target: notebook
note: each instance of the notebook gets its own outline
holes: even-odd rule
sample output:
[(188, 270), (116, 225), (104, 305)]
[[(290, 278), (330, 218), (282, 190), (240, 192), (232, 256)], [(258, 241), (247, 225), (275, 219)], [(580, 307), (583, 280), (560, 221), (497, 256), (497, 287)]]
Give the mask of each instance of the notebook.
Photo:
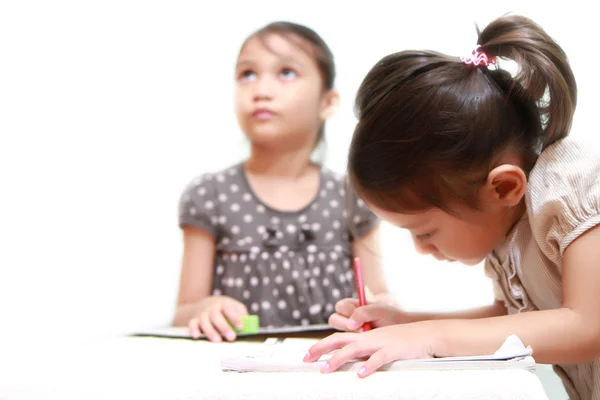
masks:
[[(317, 340), (312, 339), (294, 338), (269, 338), (252, 351), (244, 354), (236, 354), (235, 350), (225, 354), (221, 359), (221, 367), (223, 371), (244, 372), (319, 372), (322, 367), (331, 356), (331, 354), (322, 356), (319, 361), (312, 363), (305, 363), (303, 359), (307, 351)], [(521, 369), (535, 371), (535, 361), (532, 356), (532, 347), (525, 347), (519, 338), (515, 335), (510, 335), (496, 353), (490, 355), (459, 357), (432, 358), (396, 361), (381, 367), (379, 371), (424, 370), (494, 369)], [(339, 370), (357, 372), (362, 364), (362, 360), (354, 360), (343, 365)]]
[[(319, 325), (277, 327), (271, 328), (263, 327), (254, 333), (237, 333), (238, 338), (248, 337), (271, 336), (280, 335), (292, 337), (296, 335), (303, 336), (309, 336), (309, 334), (316, 334), (320, 336), (324, 336), (335, 331), (332, 327), (326, 324), (317, 324)], [(190, 334), (188, 327), (164, 327), (160, 328), (138, 331), (131, 336), (144, 336), (194, 340)], [(206, 339), (206, 335), (202, 335), (197, 339)]]

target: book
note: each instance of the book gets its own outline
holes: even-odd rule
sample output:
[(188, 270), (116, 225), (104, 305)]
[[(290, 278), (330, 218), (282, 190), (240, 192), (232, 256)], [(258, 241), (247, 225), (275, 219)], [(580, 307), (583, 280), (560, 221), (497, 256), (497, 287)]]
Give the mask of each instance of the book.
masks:
[[(238, 338), (246, 338), (276, 336), (284, 336), (288, 337), (301, 336), (324, 336), (335, 331), (332, 327), (326, 324), (320, 324), (316, 325), (310, 325), (275, 327), (260, 327), (257, 332), (247, 333), (243, 332), (237, 333)], [(138, 331), (130, 335), (133, 336), (143, 336), (152, 337), (196, 340), (190, 335), (188, 327), (162, 327), (158, 328)], [(207, 339), (205, 335), (201, 335), (198, 339), (205, 340)]]
[[(318, 361), (311, 363), (304, 362), (303, 359), (307, 351), (317, 340), (312, 339), (296, 338), (269, 338), (251, 351), (241, 354), (234, 351), (222, 355), (221, 366), (222, 371), (243, 372), (318, 372), (333, 354), (328, 354), (321, 357)], [(394, 361), (379, 368), (379, 371), (422, 370), (499, 369), (521, 369), (535, 371), (535, 361), (532, 356), (532, 347), (525, 347), (519, 338), (512, 334), (494, 354), (477, 356), (430, 358)], [(350, 371), (357, 372), (364, 360), (352, 360), (341, 367), (339, 371)]]

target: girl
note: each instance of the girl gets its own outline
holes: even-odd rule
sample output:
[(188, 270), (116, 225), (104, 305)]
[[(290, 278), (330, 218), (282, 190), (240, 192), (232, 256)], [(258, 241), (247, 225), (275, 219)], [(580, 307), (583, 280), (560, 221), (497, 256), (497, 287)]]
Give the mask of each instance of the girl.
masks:
[(280, 21), (266, 26), (250, 36), (242, 46), (236, 66), (236, 112), (239, 125), (251, 143), (251, 155), (245, 162), (213, 174), (206, 174), (193, 181), (183, 193), (180, 204), (180, 225), (183, 230), (184, 250), (179, 294), (174, 325), (188, 325), (193, 337), (205, 333), (211, 341), (234, 340), (236, 336), (230, 324), (240, 326), (240, 317), (249, 313), (258, 314), (261, 326), (305, 325), (326, 323), (339, 299), (352, 296), (355, 290), (351, 261), (354, 254), (365, 259), (365, 280), (375, 294), (383, 295), (386, 290), (377, 258), (373, 257), (377, 236), (377, 218), (353, 195), (349, 219), (344, 212), (345, 180), (309, 160), (313, 150), (323, 138), (325, 120), (334, 112), (339, 96), (333, 88), (335, 71), (332, 53), (318, 34), (303, 26)]
[[(414, 315), (376, 304), (359, 308), (350, 300), (339, 302), (331, 324), (353, 332), (367, 320), (384, 327), (367, 332), (336, 333), (311, 347), (305, 361), (313, 361), (329, 351), (340, 349), (323, 370), (331, 372), (353, 357), (370, 356), (358, 374), (365, 377), (385, 363), (398, 359), (492, 354), (511, 333), (533, 348), (536, 362), (554, 364), (572, 399), (600, 399), (600, 210), (600, 158), (579, 143), (567, 138), (576, 104), (576, 83), (564, 51), (535, 22), (521, 16), (506, 16), (494, 21), (479, 34), (478, 46), (471, 56), (459, 58), (428, 51), (405, 51), (385, 57), (367, 74), (356, 99), (360, 117), (351, 145), (348, 168), (350, 179), (359, 194), (378, 216), (411, 232), (418, 250), (440, 259), (475, 265), (486, 258), (485, 270), (495, 279), (496, 304), (476, 310), (448, 315)], [(516, 77), (495, 66), (496, 56), (513, 60), (520, 66)]]

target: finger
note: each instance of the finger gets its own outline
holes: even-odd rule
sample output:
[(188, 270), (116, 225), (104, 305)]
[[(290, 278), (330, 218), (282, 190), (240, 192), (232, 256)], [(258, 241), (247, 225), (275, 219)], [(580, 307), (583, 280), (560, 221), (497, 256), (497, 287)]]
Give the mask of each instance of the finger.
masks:
[(328, 324), (335, 329), (341, 331), (349, 331), (349, 329), (347, 325), (348, 321), (348, 318), (344, 316), (337, 313), (335, 313), (330, 316), (328, 320)]
[(207, 336), (210, 341), (215, 342), (221, 342), (222, 340), (221, 336), (216, 330), (212, 324), (211, 319), (210, 321), (210, 316), (207, 312), (203, 312), (199, 317), (200, 323), (200, 327), (203, 333)]
[(337, 313), (346, 316), (350, 316), (354, 310), (358, 307), (359, 307), (359, 303), (357, 299), (346, 298), (341, 300), (336, 303), (335, 310)]
[(243, 303), (237, 302), (229, 302), (223, 305), (222, 310), (223, 308), (223, 313), (229, 322), (233, 325), (238, 329), (243, 329), (243, 322), (241, 321), (241, 317), (249, 314), (246, 307)]
[(347, 325), (349, 330), (355, 330), (362, 326), (365, 322), (373, 322), (379, 320), (388, 315), (391, 311), (387, 307), (380, 304), (372, 304), (361, 307), (356, 308), (353, 313), (349, 316)]
[(368, 376), (382, 366), (392, 361), (393, 361), (384, 348), (381, 348), (373, 353), (369, 359), (359, 368), (358, 374), (360, 377), (364, 377)]
[(371, 355), (379, 349), (380, 344), (371, 340), (363, 338), (363, 339), (354, 341), (337, 350), (320, 371), (326, 373), (333, 372), (346, 363), (352, 360)]
[(319, 359), (323, 355), (328, 353), (334, 350), (339, 349), (356, 339), (359, 334), (355, 333), (335, 333), (319, 341), (310, 347), (304, 359), (305, 362), (313, 362)]
[(368, 286), (365, 286), (365, 295), (367, 302), (368, 303), (372, 303), (377, 301), (377, 299), (373, 292), (370, 290)]
[(188, 325), (189, 331), (192, 338), (197, 339), (200, 337), (201, 333), (199, 326), (199, 318), (193, 318), (189, 321)]
[(232, 341), (236, 339), (236, 334), (231, 326), (225, 318), (221, 311), (212, 311), (210, 314), (210, 320), (212, 324), (220, 334), (221, 336), (225, 337), (228, 341)]

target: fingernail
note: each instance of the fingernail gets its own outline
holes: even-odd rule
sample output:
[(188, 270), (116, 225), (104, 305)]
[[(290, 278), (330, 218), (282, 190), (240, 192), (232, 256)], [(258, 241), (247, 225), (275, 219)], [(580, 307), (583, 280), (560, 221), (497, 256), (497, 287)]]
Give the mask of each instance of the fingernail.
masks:
[(327, 362), (323, 367), (322, 366), (321, 372), (325, 373), (329, 372), (330, 366)]
[(220, 336), (216, 335), (214, 336), (212, 336), (211, 340), (214, 342), (221, 342), (222, 340)]
[(230, 331), (226, 333), (226, 336), (227, 340), (231, 341), (235, 339), (235, 334), (232, 332)]
[(360, 326), (359, 325), (356, 321), (350, 319), (347, 323), (348, 328), (352, 330), (356, 329)]
[(308, 351), (304, 357), (303, 361), (306, 362), (310, 361), (311, 357), (310, 353)]
[(367, 371), (366, 366), (365, 368), (364, 366), (360, 368), (358, 372), (358, 375), (363, 376)]
[(239, 329), (243, 329), (244, 327), (243, 321), (242, 323), (241, 321), (237, 323), (236, 326)]

